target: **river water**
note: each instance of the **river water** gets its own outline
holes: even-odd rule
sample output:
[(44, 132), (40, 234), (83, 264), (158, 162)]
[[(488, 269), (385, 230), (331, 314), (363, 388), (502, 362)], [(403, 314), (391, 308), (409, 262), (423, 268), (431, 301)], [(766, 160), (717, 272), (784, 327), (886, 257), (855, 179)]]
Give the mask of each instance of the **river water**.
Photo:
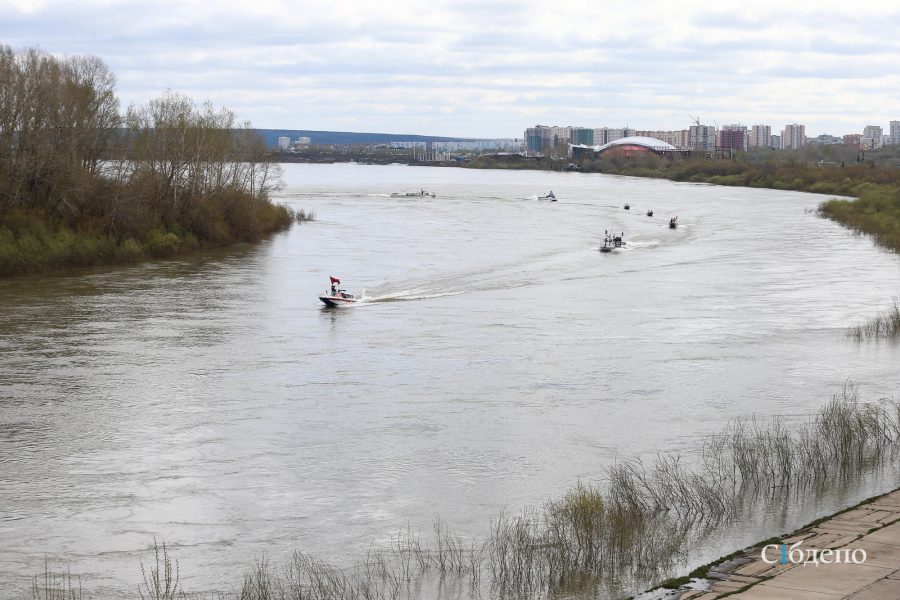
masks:
[[(280, 201), (315, 212), (317, 218), (258, 245), (177, 260), (0, 281), (0, 589), (23, 591), (48, 558), (52, 568), (70, 568), (95, 599), (134, 593), (154, 535), (173, 546), (187, 591), (229, 590), (258, 556), (277, 563), (296, 548), (347, 566), (406, 525), (427, 530), (437, 513), (462, 535), (483, 535), (501, 509), (515, 511), (560, 495), (578, 480), (598, 482), (614, 460), (666, 451), (695, 457), (705, 437), (735, 417), (752, 413), (800, 419), (817, 409), (850, 377), (866, 400), (895, 395), (900, 387), (900, 346), (885, 342), (860, 344), (844, 338), (844, 329), (884, 310), (899, 291), (900, 260), (812, 212), (824, 197), (792, 192), (721, 187), (599, 175), (340, 164), (286, 165)], [(798, 525), (899, 483), (894, 473), (729, 531), (698, 555), (710, 558)], [(366, 300), (352, 309), (325, 309), (317, 300), (331, 274)], [(604, 230), (624, 233), (628, 248), (611, 254), (597, 252)], [(437, 198), (396, 199), (391, 191), (435, 190)], [(552, 188), (559, 202), (536, 200)], [(680, 227), (670, 231), (666, 221), (677, 214)]]

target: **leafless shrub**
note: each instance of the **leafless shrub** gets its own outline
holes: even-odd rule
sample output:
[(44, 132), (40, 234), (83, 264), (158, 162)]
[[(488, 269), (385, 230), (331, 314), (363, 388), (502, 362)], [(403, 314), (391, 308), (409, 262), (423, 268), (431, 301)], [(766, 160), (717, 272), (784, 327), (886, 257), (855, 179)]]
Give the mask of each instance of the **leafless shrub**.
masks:
[[(181, 590), (179, 583), (180, 573), (177, 561), (173, 563), (164, 540), (160, 545), (154, 536), (154, 564), (150, 565), (149, 576), (142, 560), (140, 564), (144, 587), (138, 587), (139, 594), (142, 600), (173, 600), (184, 598), (184, 594)], [(143, 594), (146, 589), (147, 595)]]
[(49, 562), (45, 559), (45, 566), (43, 575), (40, 581), (37, 576), (32, 579), (32, 600), (82, 600), (83, 596), (80, 578), (76, 578), (74, 582), (70, 572), (62, 573), (55, 573), (50, 570)]

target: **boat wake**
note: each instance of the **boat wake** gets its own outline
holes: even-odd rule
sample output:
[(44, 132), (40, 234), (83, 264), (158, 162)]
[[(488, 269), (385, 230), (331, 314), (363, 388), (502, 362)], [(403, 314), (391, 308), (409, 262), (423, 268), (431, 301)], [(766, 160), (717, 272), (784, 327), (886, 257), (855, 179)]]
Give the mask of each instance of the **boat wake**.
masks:
[(360, 298), (360, 303), (376, 303), (395, 302), (417, 300), (421, 300), (459, 295), (467, 293), (467, 290), (445, 291), (422, 289), (411, 289), (398, 292), (370, 296), (367, 290), (363, 290), (362, 294)]
[(643, 240), (638, 239), (634, 240), (629, 240), (629, 246), (632, 248), (650, 248), (658, 246), (661, 244), (661, 240), (657, 239)]
[(521, 288), (541, 283), (558, 277), (560, 272), (567, 270), (573, 255), (577, 255), (582, 250), (561, 249), (536, 254), (511, 261), (426, 279), (385, 282), (373, 288), (363, 290), (359, 303), (378, 303), (433, 299), (473, 293), (492, 292)]

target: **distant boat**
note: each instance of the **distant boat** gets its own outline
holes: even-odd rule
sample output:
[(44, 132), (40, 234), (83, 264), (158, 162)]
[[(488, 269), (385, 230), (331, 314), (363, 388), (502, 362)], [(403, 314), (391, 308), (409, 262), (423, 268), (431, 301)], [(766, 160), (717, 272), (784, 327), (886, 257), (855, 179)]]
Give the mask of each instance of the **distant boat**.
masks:
[(598, 248), (602, 252), (611, 252), (617, 249), (623, 248), (627, 243), (623, 240), (623, 233), (617, 236), (606, 232), (604, 236), (603, 244)]
[(653, 212), (652, 210), (648, 210), (646, 214), (647, 216), (651, 217), (653, 216)]
[(669, 227), (673, 229), (677, 228), (677, 215), (676, 217), (672, 217), (669, 222)]
[(545, 196), (539, 196), (538, 199), (540, 200), (544, 200), (557, 201), (557, 199), (552, 190)]
[(625, 211), (626, 210), (630, 210), (630, 204), (626, 203), (624, 206)]
[(401, 198), (424, 197), (429, 197), (433, 198), (436, 197), (436, 193), (432, 192), (426, 192), (423, 188), (418, 192), (396, 192), (389, 195), (394, 198)]

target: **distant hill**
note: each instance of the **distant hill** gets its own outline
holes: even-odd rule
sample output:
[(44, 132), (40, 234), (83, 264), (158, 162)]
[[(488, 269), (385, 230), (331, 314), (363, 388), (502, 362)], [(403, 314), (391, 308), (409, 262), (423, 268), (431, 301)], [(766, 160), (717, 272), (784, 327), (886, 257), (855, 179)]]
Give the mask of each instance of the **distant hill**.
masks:
[(257, 129), (256, 131), (264, 138), (267, 145), (271, 147), (277, 147), (277, 138), (284, 136), (289, 137), (293, 143), (300, 137), (309, 137), (312, 144), (388, 144), (393, 142), (424, 141), (475, 141), (479, 138), (463, 138), (402, 134), (369, 133), (361, 132), (339, 132), (329, 131), (295, 130)]

